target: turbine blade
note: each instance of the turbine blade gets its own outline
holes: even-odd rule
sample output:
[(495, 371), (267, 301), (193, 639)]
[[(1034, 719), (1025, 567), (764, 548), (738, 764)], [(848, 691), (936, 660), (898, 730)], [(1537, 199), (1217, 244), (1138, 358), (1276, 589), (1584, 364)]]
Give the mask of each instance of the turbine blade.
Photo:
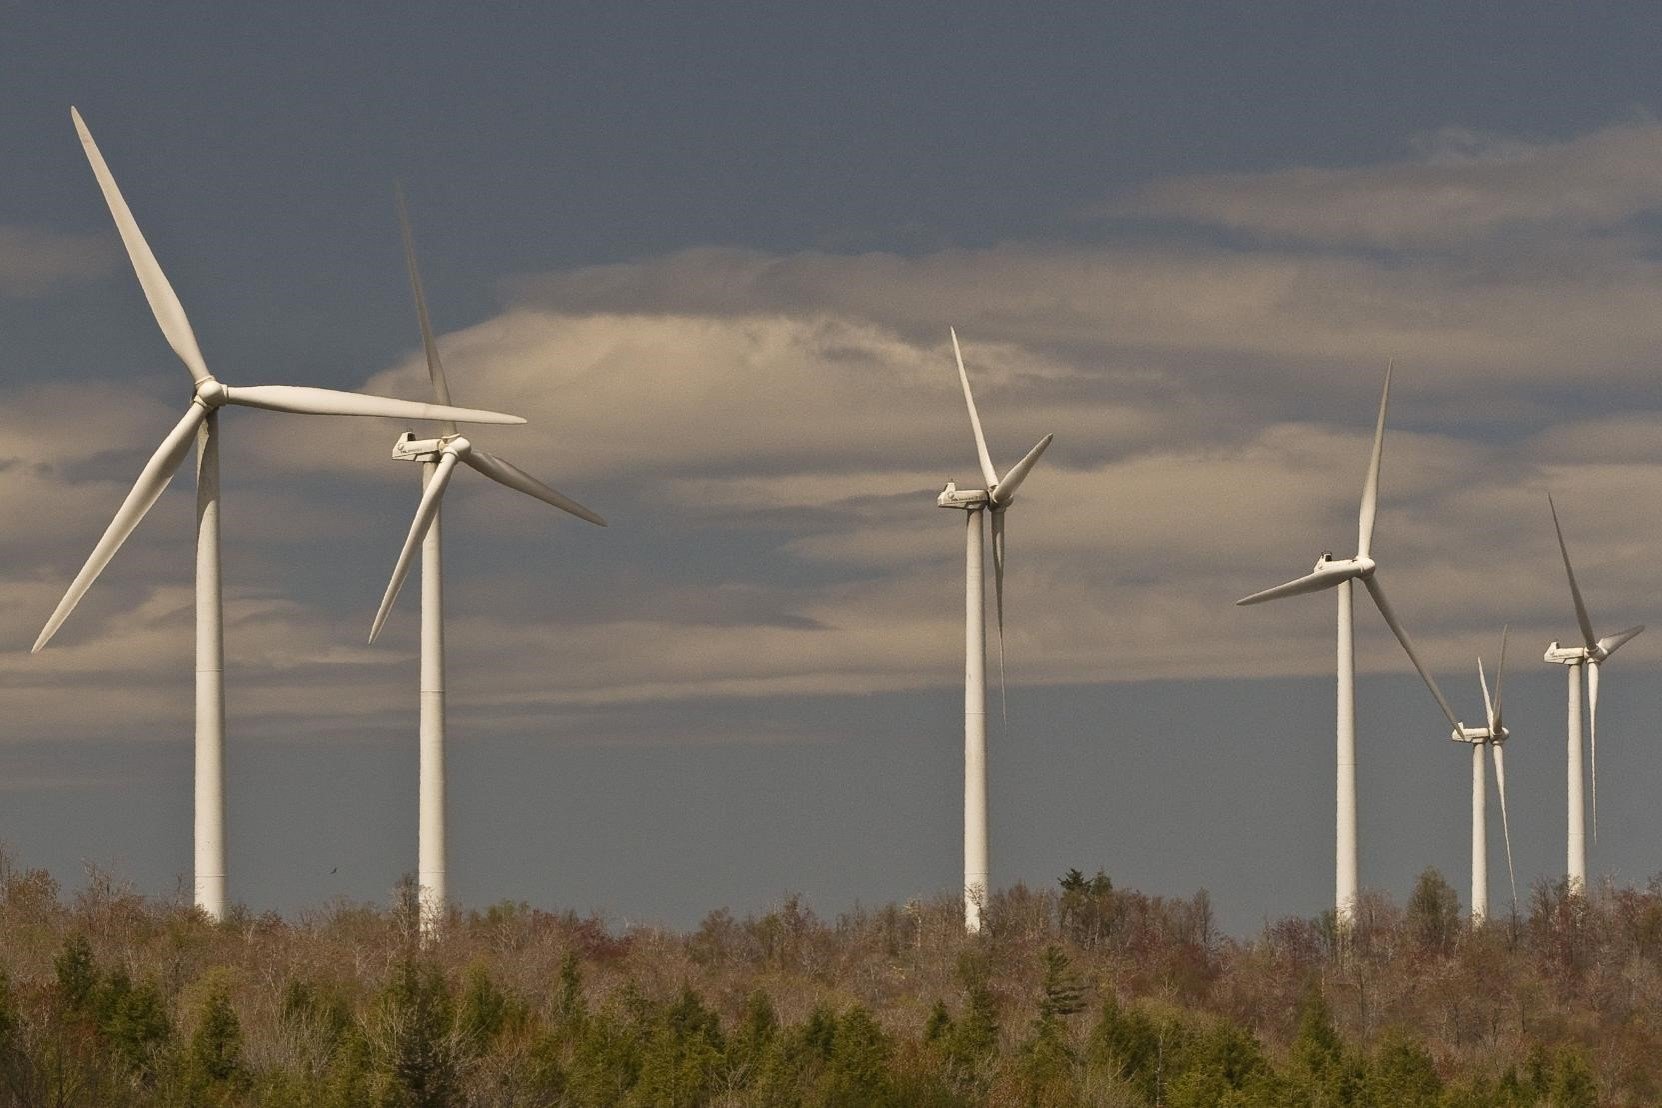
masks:
[(1549, 508), (1552, 513), (1555, 528), (1572, 594), (1578, 622), (1583, 635), (1584, 645), (1591, 650), (1597, 647), (1597, 640), (1581, 594), (1577, 584), (1551, 494), (1549, 492)]
[(1490, 723), (1491, 735), (1497, 734), (1503, 725), (1502, 688), (1504, 679), (1508, 634), (1508, 625), (1503, 625), (1503, 629), (1494, 698), (1493, 713)]
[(1495, 703), (1491, 698), (1485, 675), (1481, 657), (1478, 657), (1478, 669), (1488, 727), (1492, 737), (1498, 733)]
[(1388, 362), (1376, 426), (1376, 432), (1364, 486), (1359, 514), (1358, 557), (1369, 556), (1377, 512), (1379, 470), (1381, 462), (1383, 438), (1387, 413), (1391, 375), (1395, 360)]
[(1462, 726), (1431, 674), (1421, 661), (1405, 629), (1397, 618), (1378, 581), (1377, 574), (1362, 579), (1382, 616), (1401, 644), (1407, 655), (1453, 728), (1457, 733)]
[(208, 414), (204, 405), (192, 403), (183, 417), (168, 434), (148, 461), (95, 548), (45, 625), (31, 651), (38, 652), (47, 644), (127, 538), (166, 488), (187, 454), (198, 429)]
[(1613, 654), (1618, 648), (1636, 636), (1644, 630), (1644, 625), (1638, 625), (1600, 639), (1597, 645), (1608, 656)]
[(964, 365), (955, 329), (949, 328), (951, 334), (956, 361), (974, 435), (981, 469), (989, 491), (998, 483), (998, 477), (990, 457)]
[[(436, 402), (442, 405), (450, 405), (450, 394), (431, 325), (422, 282), (416, 258), (412, 232), (403, 190), (401, 184), (395, 188), (400, 227), (408, 273), (417, 312), (420, 331)], [(441, 425), (446, 434), (456, 434), (458, 430), (454, 421), (444, 420)]]
[(1053, 440), (1054, 434), (1047, 434), (1014, 466), (996, 486), (991, 496), (993, 503), (999, 505), (1007, 504), (1012, 500), (1016, 492), (1040, 457)]
[(521, 417), (490, 411), (431, 404), (330, 389), (297, 386), (265, 385), (257, 386), (228, 387), (225, 391), (228, 403), (287, 413), (353, 416), (366, 416), (507, 425), (517, 425), (527, 422)]
[(416, 551), (438, 513), (442, 496), (457, 462), (457, 454), (446, 450), (441, 455), (425, 488), (414, 519), (373, 623), (369, 638), (370, 645), (375, 642), (403, 585)]
[(184, 309), (137, 224), (96, 144), (77, 109), (71, 107), (72, 118), (86, 154), (121, 237), (132, 265), (156, 320), (167, 341), (198, 384), (211, 378)]
[(1591, 772), (1591, 805), (1593, 828), (1593, 841), (1597, 842), (1598, 817), (1597, 798), (1597, 726), (1600, 662), (1590, 661), (1588, 668), (1589, 725)]
[(1289, 582), (1252, 594), (1237, 601), (1237, 606), (1247, 606), (1283, 597), (1315, 592), (1338, 584), (1355, 576), (1355, 574), (1342, 574), (1318, 570)]
[(1005, 509), (995, 506), (991, 511), (992, 550), (995, 584), (995, 605), (999, 652), (999, 665), (1001, 714), (1004, 725), (1007, 729), (1007, 705), (1004, 622), (1005, 525)]
[(543, 483), (504, 460), (474, 447), (463, 459), (468, 465), (498, 483), (536, 498), (594, 524), (607, 526), (603, 517)]
[(1514, 916), (1517, 910), (1517, 894), (1512, 853), (1510, 842), (1503, 751), (1503, 744), (1496, 742), (1490, 742), (1503, 821), (1503, 834), (1505, 841), (1512, 895)]

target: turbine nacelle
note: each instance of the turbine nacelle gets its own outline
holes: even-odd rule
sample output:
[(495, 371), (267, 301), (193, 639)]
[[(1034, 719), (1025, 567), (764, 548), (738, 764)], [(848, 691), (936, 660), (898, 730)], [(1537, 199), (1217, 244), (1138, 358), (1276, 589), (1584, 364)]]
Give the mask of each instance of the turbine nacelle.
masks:
[(1544, 655), (1544, 662), (1571, 665), (1581, 663), (1591, 660), (1603, 660), (1596, 657), (1584, 646), (1561, 646), (1557, 641), (1553, 641), (1549, 646)]
[(1450, 734), (1451, 741), (1472, 744), (1504, 743), (1509, 736), (1509, 730), (1503, 726), (1499, 728), (1498, 734), (1487, 727), (1474, 728), (1463, 726)]
[(1370, 557), (1363, 555), (1350, 558), (1335, 558), (1331, 551), (1324, 551), (1313, 567), (1313, 572), (1341, 579), (1364, 579), (1373, 575), (1377, 563)]
[(986, 489), (959, 489), (954, 482), (949, 481), (937, 498), (937, 505), (944, 508), (954, 508), (969, 511), (985, 508), (991, 501), (991, 497)]
[(463, 456), (471, 450), (471, 442), (457, 433), (430, 439), (417, 439), (414, 432), (406, 431), (395, 442), (391, 456), (397, 460), (428, 462), (437, 461), (441, 454), (448, 452)]

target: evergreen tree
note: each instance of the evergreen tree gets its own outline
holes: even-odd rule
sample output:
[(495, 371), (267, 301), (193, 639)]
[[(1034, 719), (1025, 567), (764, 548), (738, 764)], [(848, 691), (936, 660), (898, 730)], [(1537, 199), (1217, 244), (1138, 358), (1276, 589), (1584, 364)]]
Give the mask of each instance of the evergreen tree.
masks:
[(228, 989), (223, 981), (216, 981), (205, 1000), (200, 1020), (189, 1045), (188, 1062), (193, 1085), (199, 1089), (216, 1091), (223, 1096), (232, 1095), (247, 1083), (241, 1057), (243, 1038), (240, 1022), (231, 1005)]
[(90, 1009), (99, 981), (99, 972), (89, 943), (84, 935), (76, 932), (66, 940), (63, 950), (54, 960), (54, 966), (58, 995), (68, 1009), (77, 1012), (85, 1012)]

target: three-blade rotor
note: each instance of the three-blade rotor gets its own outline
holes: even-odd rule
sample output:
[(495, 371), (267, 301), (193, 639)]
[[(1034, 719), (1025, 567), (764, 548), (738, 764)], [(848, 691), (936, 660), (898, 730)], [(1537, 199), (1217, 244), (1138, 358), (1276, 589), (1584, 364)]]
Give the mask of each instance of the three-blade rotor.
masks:
[(1420, 658), (1406, 630), (1398, 619), (1384, 592), (1377, 575), (1377, 564), (1371, 556), (1371, 546), (1377, 515), (1379, 478), (1393, 364), (1387, 366), (1358, 517), (1358, 546), (1356, 556), (1346, 559), (1335, 559), (1325, 553), (1311, 573), (1240, 599), (1236, 605), (1252, 605), (1280, 598), (1316, 592), (1354, 580), (1361, 580), (1385, 620), (1451, 725), (1458, 731), (1461, 725), (1430, 672)]
[(999, 652), (1001, 710), (1007, 715), (1005, 696), (1004, 583), (1006, 559), (1006, 535), (1005, 512), (1014, 499), (1017, 491), (1053, 440), (1055, 434), (1047, 434), (1000, 479), (990, 455), (954, 328), (949, 328), (957, 367), (973, 433), (981, 472), (986, 483), (987, 501), (990, 512), (995, 594), (995, 607)]
[[(442, 498), (458, 461), (500, 484), (532, 497), (596, 525), (607, 526), (604, 518), (576, 501), (545, 484), (503, 459), (484, 451), (456, 433), (455, 423), (444, 419), (445, 434), (437, 448), (425, 461), (436, 463), (424, 489), (415, 516), (372, 625), (368, 641), (374, 644), (406, 579), (415, 553), (438, 514)], [(397, 205), (408, 273), (416, 306), (424, 351), (436, 399), (448, 404), (449, 389), (429, 315), (402, 188), (397, 189)]]
[(210, 374), (183, 306), (145, 239), (79, 111), (71, 108), (74, 125), (159, 328), (192, 377), (195, 392), (188, 409), (148, 461), (89, 558), (44, 626), (31, 652), (38, 652), (47, 644), (115, 554), (164, 491), (182, 463), (192, 441), (211, 413), (227, 404), (290, 413), (454, 420), (473, 423), (522, 424), (523, 418), (495, 412), (421, 403), (328, 389), (277, 385), (225, 386)]

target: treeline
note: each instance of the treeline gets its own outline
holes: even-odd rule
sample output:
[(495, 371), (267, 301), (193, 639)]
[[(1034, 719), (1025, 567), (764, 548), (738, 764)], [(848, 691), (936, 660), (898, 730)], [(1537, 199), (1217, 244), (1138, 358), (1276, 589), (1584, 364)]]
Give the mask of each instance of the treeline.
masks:
[(795, 898), (756, 918), (714, 912), (689, 935), (639, 927), (618, 933), (597, 920), (507, 904), (451, 916), (436, 938), (423, 944), (408, 887), (386, 908), (341, 904), (291, 920), (242, 914), (215, 925), (186, 905), (144, 899), (98, 875), (68, 903), (47, 873), (16, 869), (0, 854), (0, 1102), (9, 1105), (915, 1105), (1418, 1106), (1654, 1104), (1662, 1100), (1662, 885), (1576, 896), (1541, 885), (1521, 917), (1470, 928), (1449, 885), (1428, 870), (1402, 908), (1371, 894), (1342, 940), (1329, 919), (1285, 919), (1246, 941), (1218, 934), (1206, 896), (1153, 898), (1071, 870), (1054, 890), (1009, 889), (987, 906), (985, 933), (966, 938), (957, 901), (945, 898), (819, 919)]

